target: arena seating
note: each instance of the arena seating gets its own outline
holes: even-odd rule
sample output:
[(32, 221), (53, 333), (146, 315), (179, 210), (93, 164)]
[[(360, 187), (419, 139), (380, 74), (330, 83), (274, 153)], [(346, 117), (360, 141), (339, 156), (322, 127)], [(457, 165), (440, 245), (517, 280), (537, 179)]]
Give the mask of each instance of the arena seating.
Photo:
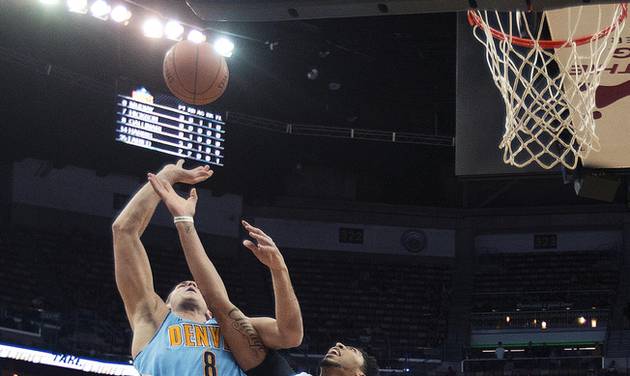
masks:
[[(439, 348), (445, 337), (450, 278), (450, 265), (442, 260), (435, 261), (409, 256), (398, 257), (353, 253), (294, 250), (283, 250), (302, 309), (305, 323), (305, 341), (297, 352), (322, 353), (338, 340), (362, 346), (377, 355), (384, 365), (390, 359), (425, 356), (427, 348)], [(3, 282), (0, 286), (0, 321), (21, 330), (28, 330), (29, 321), (36, 332), (43, 322), (60, 328), (45, 335), (49, 347), (82, 355), (96, 355), (122, 359), (128, 357), (130, 332), (114, 281), (112, 245), (109, 233), (97, 237), (81, 232), (63, 233), (25, 228), (6, 230), (0, 234), (0, 274)], [(232, 299), (247, 315), (273, 315), (273, 295), (269, 272), (234, 239), (215, 239), (207, 237), (204, 241), (229, 291)], [(147, 244), (156, 290), (162, 296), (166, 296), (175, 283), (191, 277), (178, 244), (169, 244)], [(218, 256), (213, 253), (213, 247), (229, 248)]]
[(510, 312), (521, 311), (563, 310), (567, 308), (574, 310), (608, 309), (613, 302), (619, 276), (617, 251), (612, 250), (596, 251), (508, 253), (500, 254), (483, 254), (478, 257), (475, 280), (473, 312)]
[(343, 340), (363, 346), (377, 355), (379, 359), (393, 359), (418, 356), (426, 349), (439, 347), (443, 343), (446, 331), (446, 317), (451, 276), (449, 266), (441, 263), (431, 264), (424, 260), (409, 256), (397, 257), (356, 253), (345, 253), (318, 251), (293, 250), (285, 252), (285, 257), (293, 276), (293, 283), (300, 300), (311, 352), (321, 353), (337, 340)]

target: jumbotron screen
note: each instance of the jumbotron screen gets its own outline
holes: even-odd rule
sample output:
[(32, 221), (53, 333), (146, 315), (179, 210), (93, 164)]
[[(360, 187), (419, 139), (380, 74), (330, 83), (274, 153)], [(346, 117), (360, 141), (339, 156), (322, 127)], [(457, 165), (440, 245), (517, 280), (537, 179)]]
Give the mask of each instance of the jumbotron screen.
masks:
[(144, 88), (139, 88), (132, 91), (129, 95), (121, 94), (117, 95), (116, 112), (116, 141), (178, 157), (190, 159), (205, 164), (223, 166), (225, 134), (225, 123), (222, 115), (195, 107), (190, 106), (169, 95), (158, 94), (154, 95)]

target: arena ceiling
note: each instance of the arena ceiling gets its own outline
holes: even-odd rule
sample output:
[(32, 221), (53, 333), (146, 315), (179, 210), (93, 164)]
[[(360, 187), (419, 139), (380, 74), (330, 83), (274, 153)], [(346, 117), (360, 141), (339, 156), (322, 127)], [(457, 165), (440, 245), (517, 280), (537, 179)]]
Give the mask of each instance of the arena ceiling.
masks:
[[(455, 63), (456, 16), (453, 12), (326, 19), (303, 19), (279, 22), (219, 22), (198, 18), (184, 1), (139, 1), (189, 23), (230, 34), (236, 43), (236, 52), (229, 62), (231, 76), (227, 93), (213, 106), (220, 110), (243, 113), (284, 122), (455, 136)], [(0, 0), (0, 57), (3, 61), (1, 103), (6, 104), (1, 110), (6, 131), (4, 160), (31, 157), (49, 159), (60, 165), (69, 164), (95, 168), (103, 173), (122, 172), (143, 175), (146, 169), (163, 163), (164, 158), (113, 144), (113, 106), (116, 89), (124, 82), (141, 83), (155, 90), (166, 91), (161, 76), (162, 57), (172, 43), (148, 40), (132, 27), (123, 28), (89, 17), (79, 17), (62, 12), (46, 12), (34, 1), (15, 2)], [(290, 136), (234, 126), (229, 132), (226, 166), (216, 176), (212, 186), (216, 191), (241, 193), (255, 202), (269, 202), (274, 196), (295, 194), (329, 199), (336, 198), (420, 205), (462, 206), (461, 186), (454, 175), (454, 151), (453, 147), (397, 144), (342, 139)], [(345, 183), (355, 192), (346, 197), (337, 193)], [(189, 1), (192, 7), (212, 6), (213, 1)], [(310, 189), (295, 192), (296, 181), (303, 185), (321, 184)], [(307, 73), (315, 68), (318, 73), (316, 80), (307, 79)]]

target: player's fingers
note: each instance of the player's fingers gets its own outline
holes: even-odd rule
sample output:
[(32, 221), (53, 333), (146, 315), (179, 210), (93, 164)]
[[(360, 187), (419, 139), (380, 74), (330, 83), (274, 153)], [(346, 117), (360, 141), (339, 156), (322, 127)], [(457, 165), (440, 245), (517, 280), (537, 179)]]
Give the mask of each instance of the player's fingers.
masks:
[(200, 166), (195, 168), (194, 171), (197, 172), (205, 172), (212, 171), (208, 165), (203, 165), (205, 166)]
[(190, 192), (189, 199), (191, 199), (195, 201), (195, 203), (198, 199), (198, 197), (197, 192), (195, 188), (192, 188)]
[(261, 230), (258, 228), (253, 226), (244, 220), (241, 220), (242, 224), (246, 230), (250, 233), (254, 233), (264, 237), (270, 242), (274, 241), (266, 234)]
[(250, 231), (249, 234), (249, 236), (255, 239), (260, 243), (258, 244), (268, 245), (272, 245), (273, 243), (273, 241), (267, 236), (256, 233)]
[(263, 237), (266, 238), (267, 241), (272, 243), (273, 241), (271, 237), (269, 236), (264, 232), (261, 229), (254, 227), (254, 232)]
[(211, 169), (209, 172), (205, 170), (200, 170), (202, 171), (198, 171), (193, 179), (193, 184), (196, 184), (204, 181), (208, 179), (213, 175), (213, 171)]
[(263, 231), (256, 227), (255, 227), (248, 223), (244, 221), (242, 221), (245, 228), (248, 232), (252, 232), (256, 233), (260, 235), (266, 236)]
[(263, 246), (259, 246), (258, 249), (261, 252), (266, 252), (268, 253), (275, 252), (276, 248), (275, 246), (271, 245), (261, 245)]
[(183, 160), (185, 159), (180, 159), (176, 162), (176, 166), (180, 168), (182, 168), (185, 161)]
[(258, 233), (263, 236), (267, 238), (271, 241), (271, 237), (268, 235), (262, 230), (258, 228), (255, 229), (258, 230)]
[(243, 243), (243, 245), (251, 251), (255, 253), (258, 252), (258, 247), (252, 241), (248, 240), (244, 240)]

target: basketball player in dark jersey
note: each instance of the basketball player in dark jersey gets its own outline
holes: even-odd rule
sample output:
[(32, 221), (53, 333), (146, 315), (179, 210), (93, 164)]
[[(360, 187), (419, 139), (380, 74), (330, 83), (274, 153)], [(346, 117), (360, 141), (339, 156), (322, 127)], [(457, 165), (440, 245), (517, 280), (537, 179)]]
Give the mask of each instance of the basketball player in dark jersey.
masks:
[[(152, 275), (148, 258), (140, 238), (147, 226), (160, 199), (148, 183), (139, 190), (115, 221), (113, 226), (115, 269), (116, 280), (133, 333), (131, 352), (140, 374), (156, 376), (174, 375), (239, 376), (243, 375), (242, 369), (253, 375), (271, 374), (265, 371), (270, 363), (273, 367), (273, 374), (281, 376), (289, 375), (291, 370), (267, 348), (286, 348), (298, 346), (302, 338), (302, 322), (297, 301), (287, 300), (295, 306), (284, 307), (280, 305), (285, 301), (276, 300), (276, 305), (282, 312), (297, 312), (298, 318), (293, 324), (283, 322), (283, 313), (276, 319), (269, 318), (249, 319), (230, 302), (220, 277), (211, 281), (214, 285), (213, 294), (205, 299), (195, 282), (188, 281), (178, 284), (165, 302), (154, 291)], [(183, 160), (174, 165), (168, 165), (157, 175), (169, 184), (180, 183), (194, 184), (204, 181), (213, 174), (207, 166), (189, 170), (183, 169)], [(212, 316), (208, 307), (206, 301), (211, 301)], [(202, 280), (204, 286), (210, 280)]]
[(362, 349), (344, 345), (343, 343), (337, 343), (334, 347), (330, 348), (323, 358), (320, 362), (320, 376), (378, 376), (379, 372), (379, 368), (376, 359), (365, 352)]

